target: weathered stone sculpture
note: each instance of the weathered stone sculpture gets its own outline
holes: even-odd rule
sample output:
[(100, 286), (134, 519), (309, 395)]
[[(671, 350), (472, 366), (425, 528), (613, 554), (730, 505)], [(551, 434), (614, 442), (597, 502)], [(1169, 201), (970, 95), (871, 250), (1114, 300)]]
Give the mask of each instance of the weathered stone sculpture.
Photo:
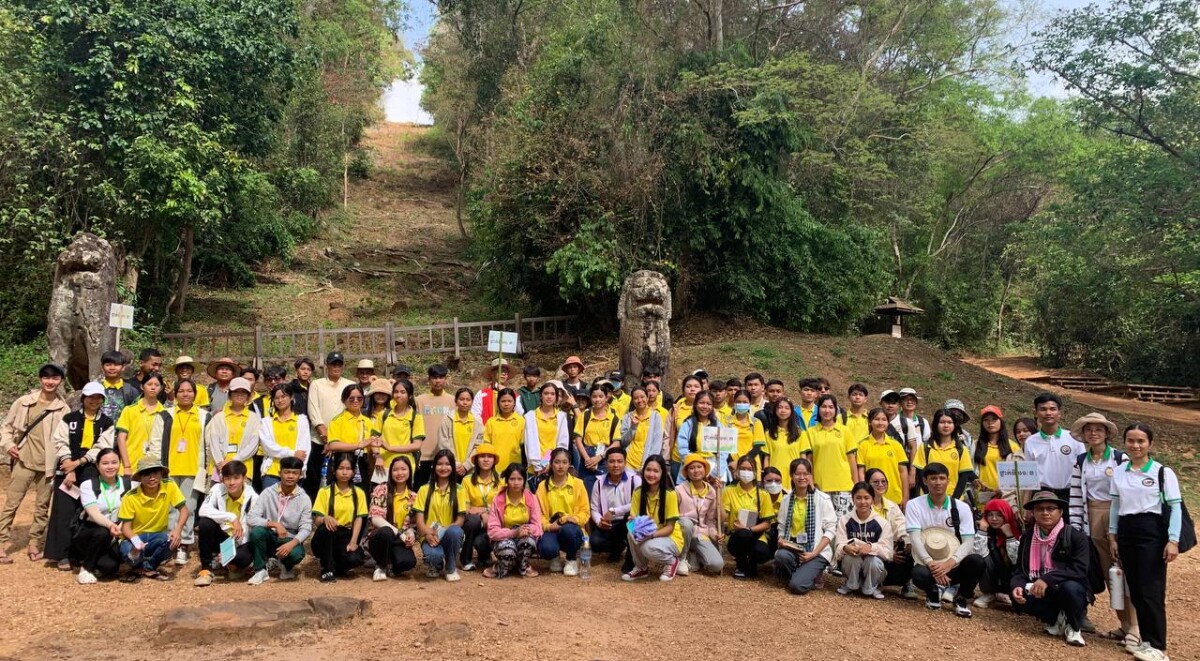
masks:
[(81, 233), (57, 258), (52, 295), (48, 313), (47, 336), (51, 361), (64, 366), (71, 386), (77, 390), (102, 371), (100, 360), (102, 353), (115, 346), (115, 330), (109, 327), (110, 305), (116, 301), (116, 268), (113, 248), (107, 241), (89, 233)]
[(641, 269), (628, 276), (623, 285), (618, 312), (620, 323), (620, 368), (631, 382), (638, 382), (645, 368), (650, 367), (661, 371), (664, 383), (669, 383), (670, 330), (669, 325), (672, 313), (672, 303), (671, 292), (665, 276), (657, 272)]

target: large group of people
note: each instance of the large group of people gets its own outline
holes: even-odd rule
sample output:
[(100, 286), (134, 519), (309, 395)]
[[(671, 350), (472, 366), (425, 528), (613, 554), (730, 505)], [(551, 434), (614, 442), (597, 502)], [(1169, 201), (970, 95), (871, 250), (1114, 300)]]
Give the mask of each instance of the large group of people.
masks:
[[(648, 368), (635, 383), (616, 370), (585, 383), (583, 361), (570, 356), (550, 380), (535, 365), (524, 365), (518, 389), (508, 386), (516, 371), (505, 359), (491, 361), (483, 389), (449, 388), (446, 366), (429, 366), (426, 392), (418, 393), (410, 367), (398, 365), (387, 379), (370, 360), (358, 360), (352, 380), (340, 351), (326, 355), (321, 378), (310, 358), (295, 360), (293, 379), (280, 364), (259, 371), (224, 358), (203, 366), (183, 355), (164, 371), (162, 353), (148, 348), (134, 374), (119, 351), (103, 355), (103, 374), (82, 388), (74, 411), (63, 397), (64, 369), (49, 362), (40, 369), (38, 387), (13, 403), (0, 430), (0, 448), (13, 462), (0, 522), (0, 564), (11, 564), (10, 534), (16, 509), (30, 490), (37, 495), (26, 556), (76, 574), (81, 586), (107, 578), (168, 581), (196, 554), (195, 586), (243, 577), (252, 585), (295, 578), (307, 553), (314, 557), (319, 581), (332, 582), (365, 567), (379, 582), (423, 568), (428, 577), (458, 582), (463, 571), (480, 571), (486, 578), (535, 577), (542, 570), (587, 578), (593, 551), (620, 565), (623, 581), (723, 573), (729, 558), (734, 579), (756, 580), (765, 569), (797, 596), (833, 584), (839, 594), (885, 600), (885, 588), (968, 619), (973, 609), (1003, 605), (1043, 620), (1047, 632), (1079, 647), (1093, 627), (1087, 615), (1110, 576), (1125, 577), (1112, 604), (1121, 626), (1107, 633), (1141, 661), (1166, 660), (1166, 566), (1180, 552), (1183, 507), (1177, 475), (1154, 458), (1151, 427), (1136, 422), (1121, 431), (1100, 413), (1088, 413), (1064, 428), (1062, 399), (1050, 392), (1033, 399), (1034, 418), (1007, 420), (1000, 406), (981, 406), (977, 435), (968, 430), (970, 410), (953, 398), (926, 417), (915, 389), (884, 390), (872, 406), (866, 386), (852, 383), (841, 402), (822, 377), (802, 378), (794, 399), (783, 382), (754, 373), (721, 381), (698, 369), (681, 379), (679, 396), (667, 394), (660, 369)], [(1001, 479), (1002, 467), (1018, 459), (1036, 464), (1038, 479), (1017, 489)]]

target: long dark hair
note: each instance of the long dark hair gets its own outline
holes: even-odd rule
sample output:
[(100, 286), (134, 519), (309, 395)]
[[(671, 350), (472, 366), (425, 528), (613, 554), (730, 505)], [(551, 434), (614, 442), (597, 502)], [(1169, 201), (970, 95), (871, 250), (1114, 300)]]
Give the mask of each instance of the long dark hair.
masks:
[(884, 476), (885, 480), (888, 479), (884, 471), (878, 468), (869, 468), (864, 474), (864, 478), (863, 482), (867, 484), (870, 488), (873, 501), (877, 496), (881, 501), (886, 498), (886, 491), (882, 494), (876, 494), (873, 485), (871, 485), (871, 478), (877, 473)]
[[(793, 412), (789, 417), (786, 424), (788, 439), (788, 443), (794, 443), (799, 439), (801, 432), (794, 409), (794, 405), (787, 397), (782, 397), (770, 405), (773, 409), (777, 409), (780, 402), (785, 402)], [(767, 422), (765, 426), (765, 430), (769, 438), (774, 439), (778, 433), (780, 420), (776, 414), (775, 410), (771, 410), (769, 415), (765, 415)]]
[(942, 417), (949, 418), (953, 424), (953, 429), (950, 435), (955, 444), (961, 444), (963, 439), (961, 427), (956, 417), (950, 413), (948, 409), (937, 409), (929, 419), (931, 427), (931, 439), (935, 446), (940, 439), (941, 434), (938, 428), (939, 422)]
[[(989, 434), (984, 427), (983, 419), (981, 417), (980, 426), (980, 434), (976, 443), (973, 459), (976, 466), (981, 466), (985, 465), (989, 442)], [(996, 417), (1000, 420), (1000, 426), (996, 441), (1000, 458), (1003, 462), (1011, 454), (1010, 439), (1003, 418)], [(994, 415), (991, 412), (987, 415)]]
[(693, 401), (692, 410), (687, 419), (693, 422), (690, 441), (692, 451), (697, 451), (696, 440), (699, 437), (700, 423), (697, 404), (702, 397), (708, 399), (712, 408), (708, 416), (707, 421), (710, 425), (720, 426), (720, 422), (716, 412), (716, 409), (712, 394), (708, 391), (700, 391), (696, 395)]
[(413, 470), (412, 463), (407, 455), (397, 455), (391, 462), (388, 467), (388, 481), (386, 513), (386, 518), (389, 522), (392, 521), (394, 514), (394, 498), (396, 491), (396, 484), (392, 477), (392, 470), (397, 462), (403, 462), (408, 466), (409, 470), (408, 477), (404, 484), (406, 490), (412, 491)]
[(444, 457), (448, 459), (451, 467), (448, 483), (452, 513), (452, 520), (456, 519), (459, 513), (457, 496), (458, 480), (457, 472), (453, 469), (457, 465), (454, 453), (448, 449), (442, 449), (437, 451), (433, 458), (426, 499), (422, 510), (427, 516), (433, 493), (437, 487), (437, 474), (436, 467), (439, 460)]
[(839, 406), (838, 402), (835, 396), (827, 393), (819, 396), (815, 402), (814, 407), (818, 420), (818, 424), (821, 424), (820, 407), (827, 401), (833, 402), (834, 412), (833, 421), (836, 423)]
[(658, 498), (658, 518), (660, 524), (665, 524), (666, 520), (665, 516), (667, 493), (674, 490), (668, 470), (668, 465), (665, 459), (660, 455), (655, 454), (644, 459), (642, 470), (642, 485), (640, 489), (639, 512), (645, 515), (647, 506), (648, 496), (645, 479), (645, 469), (651, 463), (657, 464), (661, 471)]

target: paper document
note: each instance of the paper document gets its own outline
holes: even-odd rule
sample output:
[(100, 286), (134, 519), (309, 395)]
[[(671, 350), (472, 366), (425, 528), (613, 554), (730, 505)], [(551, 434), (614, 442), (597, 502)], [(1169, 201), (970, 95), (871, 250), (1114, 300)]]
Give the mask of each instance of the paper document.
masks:
[(228, 565), (234, 558), (236, 554), (236, 540), (232, 537), (227, 537), (220, 545), (219, 553), (222, 566)]

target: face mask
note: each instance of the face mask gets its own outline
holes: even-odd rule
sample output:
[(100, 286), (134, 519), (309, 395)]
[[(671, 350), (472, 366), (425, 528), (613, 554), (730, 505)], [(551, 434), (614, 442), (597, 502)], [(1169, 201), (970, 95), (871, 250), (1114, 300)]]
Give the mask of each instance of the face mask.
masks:
[(767, 492), (772, 495), (778, 495), (783, 491), (783, 487), (782, 483), (767, 483), (764, 487)]
[(749, 403), (734, 403), (734, 411), (739, 414), (744, 414), (749, 413), (751, 408)]
[(737, 473), (738, 480), (744, 483), (749, 483), (754, 481), (755, 476), (753, 471), (739, 470)]

